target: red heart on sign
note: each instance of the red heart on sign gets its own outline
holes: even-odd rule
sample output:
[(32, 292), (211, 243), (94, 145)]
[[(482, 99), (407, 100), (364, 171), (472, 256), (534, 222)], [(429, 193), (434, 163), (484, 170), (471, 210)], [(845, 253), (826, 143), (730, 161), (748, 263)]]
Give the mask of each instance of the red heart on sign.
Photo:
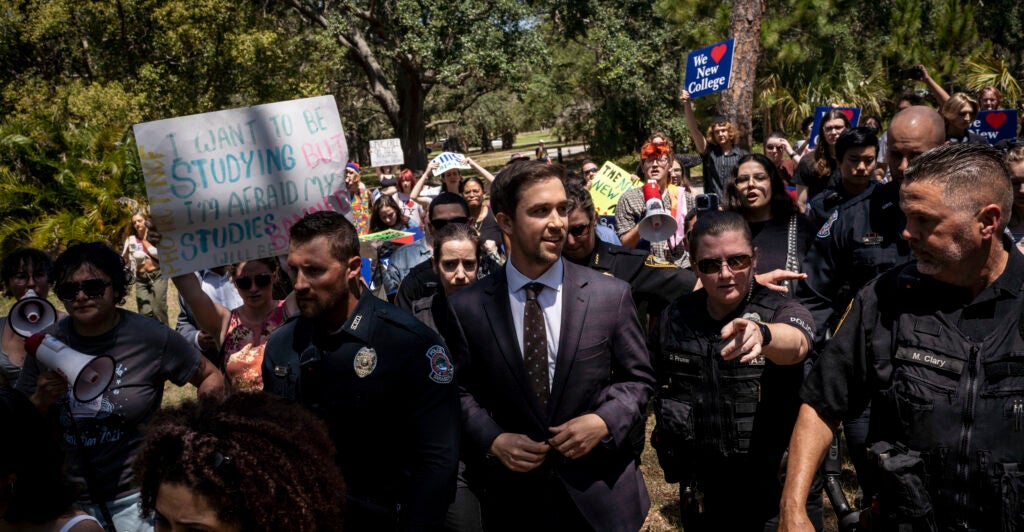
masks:
[(1006, 122), (1007, 118), (1005, 113), (999, 112), (991, 112), (986, 115), (985, 120), (988, 125), (997, 130)]
[(714, 61), (717, 64), (725, 54), (727, 50), (727, 46), (724, 42), (712, 48), (711, 52), (711, 56)]
[(844, 109), (840, 111), (846, 116), (846, 117), (848, 121), (852, 122), (853, 118), (853, 110), (849, 109)]

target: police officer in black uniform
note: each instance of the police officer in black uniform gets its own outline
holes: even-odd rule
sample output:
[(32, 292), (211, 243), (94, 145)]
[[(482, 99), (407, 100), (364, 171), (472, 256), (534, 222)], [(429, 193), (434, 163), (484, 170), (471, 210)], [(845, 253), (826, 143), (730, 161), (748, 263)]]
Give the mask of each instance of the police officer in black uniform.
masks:
[(596, 235), (596, 210), (589, 191), (574, 183), (568, 183), (566, 187), (569, 222), (567, 242), (563, 249), (563, 256), (569, 261), (591, 268), (629, 283), (634, 301), (642, 320), (645, 315), (658, 316), (670, 302), (683, 295), (692, 292), (697, 279), (693, 273), (667, 262), (660, 261), (646, 251), (614, 245), (601, 241)]
[(267, 342), (263, 364), (264, 391), (299, 401), (326, 421), (336, 448), (336, 459), (346, 483), (346, 530), (427, 530), (440, 528), (454, 493), (459, 447), (460, 411), (453, 366), (443, 339), (407, 312), (374, 297), (361, 285), (359, 247), (354, 226), (338, 212), (316, 212), (302, 219), (290, 229), (289, 264), (296, 273), (295, 293), (301, 316), (276, 329)]
[[(777, 474), (800, 403), (798, 394), (803, 378), (802, 360), (809, 351), (814, 335), (810, 314), (795, 301), (752, 281), (757, 262), (749, 227), (739, 214), (731, 212), (701, 213), (690, 236), (691, 255), (704, 289), (675, 300), (664, 312), (650, 341), (659, 383), (655, 402), (656, 428), (651, 438), (668, 482), (680, 482), (683, 526), (687, 530), (762, 530), (777, 514), (781, 487)], [(821, 523), (821, 491), (809, 502)]]
[(808, 217), (813, 225), (817, 228), (825, 224), (831, 212), (846, 203), (861, 195), (869, 194), (875, 185), (874, 172), (877, 162), (878, 140), (872, 129), (861, 127), (846, 130), (840, 136), (835, 145), (836, 156), (839, 163), (840, 180), (837, 184), (829, 186), (820, 194), (810, 199), (809, 204)]
[(867, 285), (858, 295), (832, 341), (811, 372), (800, 396), (804, 401), (791, 443), (788, 473), (782, 501), (782, 530), (807, 530), (808, 525), (800, 504), (837, 421), (856, 413), (872, 400), (870, 440), (874, 463), (873, 515), (873, 530), (1012, 530), (1024, 527), (1024, 512), (1018, 494), (1024, 492), (1024, 478), (1019, 471), (1024, 460), (1024, 438), (1018, 437), (1024, 423), (1024, 339), (1021, 318), (1024, 307), (1024, 259), (1003, 233), (1011, 212), (1012, 196), (1009, 173), (999, 152), (988, 147), (950, 144), (925, 153), (905, 173), (900, 202), (908, 220), (903, 235), (909, 242), (917, 262), (893, 269)]

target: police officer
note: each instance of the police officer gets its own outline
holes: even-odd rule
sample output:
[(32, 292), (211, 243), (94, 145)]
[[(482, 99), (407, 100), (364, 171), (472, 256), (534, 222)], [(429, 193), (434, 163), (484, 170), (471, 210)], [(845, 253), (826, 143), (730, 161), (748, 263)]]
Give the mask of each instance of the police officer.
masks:
[(566, 186), (569, 222), (567, 241), (563, 249), (563, 256), (570, 261), (607, 274), (629, 283), (634, 301), (640, 310), (641, 319), (647, 313), (656, 317), (673, 300), (692, 291), (697, 280), (693, 273), (667, 262), (658, 260), (646, 251), (610, 244), (599, 239), (596, 235), (597, 218), (594, 204), (589, 191), (578, 185), (569, 182)]
[(1024, 352), (1021, 317), (1024, 306), (1024, 260), (1004, 234), (1012, 203), (1009, 173), (999, 153), (992, 148), (961, 144), (940, 147), (921, 156), (905, 171), (899, 204), (908, 222), (902, 233), (918, 262), (900, 266), (874, 280), (859, 292), (836, 334), (812, 370), (800, 395), (804, 401), (791, 442), (787, 478), (782, 501), (782, 530), (807, 530), (809, 525), (800, 504), (838, 421), (857, 413), (872, 400), (870, 441), (876, 458), (874, 530), (1013, 530), (1024, 526), (1024, 516), (1017, 495), (1024, 487), (1019, 469), (1024, 460), (1024, 439), (1018, 437), (1024, 418), (1024, 363), (1018, 354)]
[[(814, 331), (809, 313), (793, 300), (753, 282), (757, 259), (749, 226), (739, 214), (731, 212), (702, 212), (690, 236), (691, 257), (704, 288), (675, 300), (663, 313), (651, 340), (659, 385), (655, 402), (657, 424), (651, 439), (668, 482), (680, 482), (683, 526), (687, 530), (762, 530), (777, 514), (781, 487), (777, 474), (799, 406), (798, 394), (803, 376), (802, 363), (813, 340)], [(809, 502), (821, 523), (821, 490)]]
[(859, 127), (843, 131), (835, 145), (836, 157), (839, 162), (840, 182), (827, 188), (809, 201), (808, 217), (815, 227), (821, 227), (827, 220), (831, 212), (859, 195), (869, 194), (875, 185), (874, 173), (878, 148), (878, 139), (870, 128)]
[(306, 216), (290, 229), (289, 265), (295, 272), (295, 296), (301, 315), (276, 330), (268, 340), (263, 365), (265, 391), (299, 401), (327, 422), (347, 489), (345, 529), (352, 530), (434, 529), (440, 526), (453, 495), (458, 461), (460, 413), (453, 366), (442, 338), (405, 311), (376, 298), (361, 286), (359, 245), (354, 226), (338, 212), (318, 212)]
[[(911, 106), (897, 113), (890, 124), (887, 152), (892, 179), (889, 183), (878, 185), (869, 193), (858, 196), (831, 213), (827, 221), (820, 229), (811, 248), (806, 255), (802, 269), (809, 277), (797, 286), (797, 297), (811, 313), (818, 328), (816, 343), (818, 353), (823, 352), (825, 339), (855, 295), (866, 283), (880, 274), (911, 260), (909, 245), (899, 235), (906, 222), (905, 217), (899, 207), (899, 192), (904, 170), (913, 158), (945, 142), (945, 126), (942, 117), (932, 109), (922, 106)], [(846, 440), (861, 485), (870, 484), (870, 471), (865, 466), (867, 427), (866, 415), (844, 420)]]

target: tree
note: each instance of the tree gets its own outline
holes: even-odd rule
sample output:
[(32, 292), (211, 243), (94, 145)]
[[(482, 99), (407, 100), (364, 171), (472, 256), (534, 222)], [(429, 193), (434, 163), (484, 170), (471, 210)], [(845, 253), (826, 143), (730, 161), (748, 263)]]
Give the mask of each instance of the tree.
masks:
[(756, 78), (756, 73), (760, 46), (761, 26), (765, 5), (763, 0), (734, 0), (730, 22), (730, 36), (735, 39), (732, 74), (729, 89), (725, 91), (719, 101), (719, 111), (734, 121), (738, 128), (737, 135), (740, 146), (749, 149), (752, 144), (752, 115)]
[(528, 6), (515, 0), (406, 0), (321, 2), (314, 0), (281, 0), (314, 26), (330, 34), (338, 46), (349, 54), (364, 75), (366, 89), (378, 104), (402, 143), (407, 164), (423, 167), (426, 163), (425, 132), (429, 116), (426, 111), (427, 99), (433, 89), (440, 85), (462, 93), (446, 110), (458, 112), (469, 107), (479, 97), (500, 88), (516, 90), (525, 82), (531, 66), (543, 58), (543, 48), (535, 30), (536, 22)]

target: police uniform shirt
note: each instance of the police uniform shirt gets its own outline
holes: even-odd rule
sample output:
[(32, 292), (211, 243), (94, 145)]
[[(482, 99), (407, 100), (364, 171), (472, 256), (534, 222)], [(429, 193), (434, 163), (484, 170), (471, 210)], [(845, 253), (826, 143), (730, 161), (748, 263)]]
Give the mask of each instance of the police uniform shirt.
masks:
[[(901, 442), (931, 458), (926, 461), (932, 483), (929, 487), (940, 524), (969, 519), (973, 528), (998, 529), (1003, 525), (982, 519), (999, 519), (1000, 478), (990, 476), (1006, 465), (1024, 463), (1024, 333), (1021, 323), (1024, 277), (1024, 255), (1016, 252), (1008, 238), (1002, 240), (1010, 255), (1004, 273), (972, 300), (971, 292), (920, 274), (913, 263), (894, 269), (868, 284), (857, 296), (837, 332), (809, 374), (800, 396), (826, 420), (845, 420), (862, 412), (870, 400), (874, 404), (868, 441)], [(1014, 490), (1024, 489), (1019, 475), (1012, 480)], [(1021, 513), (1015, 508), (1018, 525), (1024, 525)]]
[(268, 340), (263, 367), (265, 391), (296, 399), (325, 420), (336, 448), (336, 458), (345, 479), (350, 506), (386, 508), (392, 512), (401, 505), (401, 520), (404, 525), (436, 526), (441, 523), (454, 492), (459, 446), (460, 410), (452, 363), (442, 338), (407, 312), (374, 297), (368, 290), (364, 290), (348, 321), (337, 331), (325, 331), (318, 322), (300, 317), (281, 326)]
[(847, 192), (841, 183), (828, 187), (821, 193), (809, 200), (809, 208), (807, 212), (807, 217), (816, 230), (826, 223), (831, 212), (836, 209), (862, 195), (869, 196), (876, 185), (876, 181), (871, 181), (865, 190), (857, 194), (851, 194)]
[(657, 260), (654, 256), (643, 251), (607, 243), (597, 238), (594, 250), (585, 264), (591, 268), (629, 283), (634, 301), (638, 308), (648, 305), (645, 310), (655, 317), (670, 303), (679, 297), (691, 293), (696, 283), (696, 277), (691, 271), (678, 267), (671, 263)]

